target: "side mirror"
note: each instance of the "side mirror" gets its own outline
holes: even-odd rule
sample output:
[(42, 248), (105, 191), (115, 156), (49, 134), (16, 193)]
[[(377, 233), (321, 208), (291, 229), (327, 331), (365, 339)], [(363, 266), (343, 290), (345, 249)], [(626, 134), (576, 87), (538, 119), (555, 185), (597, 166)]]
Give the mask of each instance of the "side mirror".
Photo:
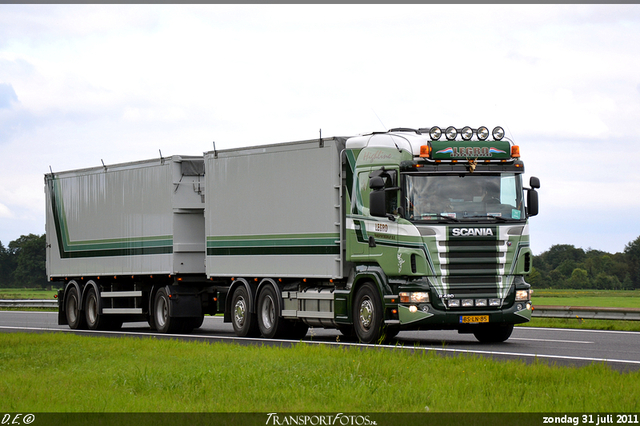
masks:
[(530, 187), (534, 189), (539, 189), (540, 187), (540, 180), (536, 177), (532, 177), (534, 176), (530, 177)]
[(383, 189), (385, 185), (384, 179), (380, 176), (376, 176), (369, 179), (369, 188), (373, 191), (379, 191)]
[(377, 217), (387, 217), (386, 206), (386, 190), (382, 189), (370, 191), (369, 200), (370, 215)]
[(533, 216), (537, 215), (539, 211), (538, 194), (535, 189), (531, 189), (527, 191), (527, 216)]

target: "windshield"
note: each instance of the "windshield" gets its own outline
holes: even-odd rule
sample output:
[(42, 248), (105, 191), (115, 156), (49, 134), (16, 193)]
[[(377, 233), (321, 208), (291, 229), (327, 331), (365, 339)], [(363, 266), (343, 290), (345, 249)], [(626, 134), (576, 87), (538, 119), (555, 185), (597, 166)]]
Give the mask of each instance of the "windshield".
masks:
[(503, 173), (499, 174), (427, 175), (405, 175), (404, 186), (406, 216), (409, 220), (420, 221), (443, 221), (488, 219), (489, 220), (519, 220), (525, 218), (521, 175), (512, 173)]

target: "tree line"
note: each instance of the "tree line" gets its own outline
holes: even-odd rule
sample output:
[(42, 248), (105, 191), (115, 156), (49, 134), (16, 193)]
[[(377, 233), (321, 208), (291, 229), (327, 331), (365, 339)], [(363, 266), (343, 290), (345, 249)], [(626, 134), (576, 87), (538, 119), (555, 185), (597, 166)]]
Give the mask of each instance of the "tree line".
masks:
[[(527, 280), (535, 288), (602, 289), (640, 289), (640, 236), (626, 245), (623, 252), (613, 254), (596, 250), (578, 248), (567, 244), (554, 245), (548, 250), (534, 257), (532, 271)], [(7, 288), (15, 287), (26, 288), (45, 288), (49, 287), (46, 275), (46, 235), (29, 234), (9, 243), (7, 248), (0, 242), (0, 287)]]

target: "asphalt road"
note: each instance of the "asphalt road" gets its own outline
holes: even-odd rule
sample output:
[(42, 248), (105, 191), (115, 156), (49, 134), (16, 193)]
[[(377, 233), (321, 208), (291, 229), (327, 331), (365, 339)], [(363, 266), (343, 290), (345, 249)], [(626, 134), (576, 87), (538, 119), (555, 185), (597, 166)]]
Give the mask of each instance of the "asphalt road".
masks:
[[(582, 366), (594, 363), (604, 363), (619, 371), (640, 371), (640, 332), (629, 332), (561, 329), (516, 327), (510, 339), (506, 342), (498, 344), (480, 344), (473, 335), (459, 334), (455, 331), (402, 331), (391, 344), (377, 347), (392, 348), (413, 351), (434, 351), (443, 355), (468, 354), (476, 354), (502, 360), (520, 359), (528, 363), (539, 360), (552, 364), (566, 366)], [(187, 335), (165, 335), (156, 333), (150, 329), (147, 323), (125, 323), (122, 330), (117, 332), (83, 331), (79, 332), (57, 324), (57, 313), (45, 312), (0, 311), (0, 332), (72, 332), (80, 334), (111, 336), (127, 335), (140, 337), (155, 336), (159, 338), (178, 338), (188, 340), (202, 340), (214, 342), (233, 342), (241, 344), (266, 344), (289, 345), (296, 344), (296, 341), (244, 338), (235, 337), (231, 324), (223, 322), (221, 317), (206, 317), (202, 327)], [(361, 347), (374, 347), (347, 340), (337, 330), (311, 328), (304, 339), (306, 343), (333, 345), (353, 345)]]

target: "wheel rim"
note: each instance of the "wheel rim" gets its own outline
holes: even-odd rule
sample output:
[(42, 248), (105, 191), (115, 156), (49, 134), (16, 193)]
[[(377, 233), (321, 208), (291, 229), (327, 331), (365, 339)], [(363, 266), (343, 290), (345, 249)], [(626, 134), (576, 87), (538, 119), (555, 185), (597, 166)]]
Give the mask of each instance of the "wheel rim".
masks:
[(244, 323), (246, 311), (246, 305), (245, 301), (243, 297), (239, 297), (236, 301), (234, 308), (234, 321), (237, 326), (241, 327)]
[(168, 315), (168, 305), (164, 297), (162, 296), (158, 298), (156, 305), (156, 321), (158, 328), (164, 327), (167, 321)]
[(264, 300), (262, 306), (261, 313), (262, 323), (265, 328), (269, 330), (272, 328), (275, 321), (275, 312), (274, 303), (271, 295), (267, 295)]
[(373, 320), (374, 308), (372, 300), (368, 297), (365, 297), (362, 301), (360, 305), (359, 314), (360, 323), (364, 329), (369, 329)]

